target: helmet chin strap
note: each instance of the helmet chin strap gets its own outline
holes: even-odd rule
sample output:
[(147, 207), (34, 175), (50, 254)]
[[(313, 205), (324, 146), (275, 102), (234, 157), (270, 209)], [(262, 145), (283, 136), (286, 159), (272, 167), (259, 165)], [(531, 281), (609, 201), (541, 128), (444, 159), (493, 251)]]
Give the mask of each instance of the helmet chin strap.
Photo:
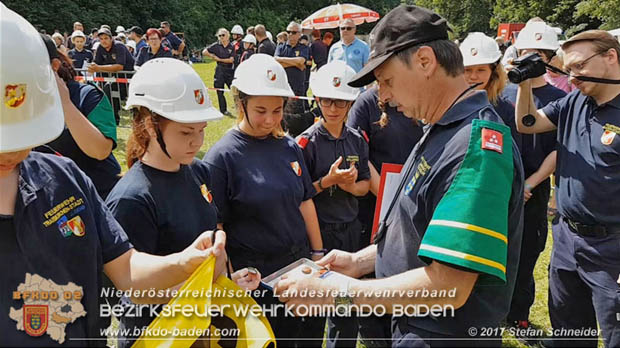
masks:
[[(160, 147), (164, 153), (168, 158), (172, 158), (171, 157), (167, 151), (165, 142), (164, 141), (163, 136), (158, 122), (157, 121), (154, 125), (156, 136), (157, 141)], [(151, 118), (154, 115), (151, 111)], [(161, 116), (156, 116), (159, 117)]]
[[(607, 84), (620, 84), (620, 80), (617, 80), (601, 78), (585, 76), (574, 76), (574, 78), (579, 80), (581, 81), (598, 83)], [(545, 62), (545, 67), (546, 65), (547, 69), (559, 74), (567, 76), (571, 75), (570, 74), (564, 71), (546, 63)]]

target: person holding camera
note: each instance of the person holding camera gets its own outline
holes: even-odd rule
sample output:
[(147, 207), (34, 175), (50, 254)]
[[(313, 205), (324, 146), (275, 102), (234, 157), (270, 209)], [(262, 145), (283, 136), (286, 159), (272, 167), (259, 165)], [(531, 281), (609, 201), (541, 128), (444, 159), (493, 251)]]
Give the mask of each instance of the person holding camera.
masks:
[[(551, 192), (550, 176), (555, 169), (556, 149), (556, 132), (547, 132), (539, 135), (525, 134), (520, 135), (518, 144), (524, 168), (525, 178), (524, 198), (526, 202), (524, 209), (524, 225), (522, 245), (516, 284), (507, 321), (517, 327), (524, 329), (529, 327), (529, 313), (535, 298), (535, 284), (533, 272), (540, 253), (544, 250), (548, 232), (547, 209)], [(512, 62), (517, 67), (509, 72), (508, 78), (514, 83), (518, 83), (519, 79), (531, 77), (533, 95), (536, 108), (541, 108), (550, 103), (565, 96), (565, 92), (547, 83), (544, 76), (546, 69), (545, 63), (549, 63), (559, 46), (556, 32), (544, 22), (529, 22), (520, 33), (515, 45), (518, 51), (519, 58)], [(504, 97), (511, 103), (516, 103), (518, 86), (510, 83), (504, 90)]]
[[(537, 110), (532, 97), (536, 75), (525, 75), (518, 89), (515, 122), (520, 132), (534, 134), (557, 130), (557, 202), (559, 214), (552, 224), (554, 242), (549, 271), (549, 313), (554, 330), (563, 329), (562, 338), (579, 338), (579, 340), (556, 340), (553, 345), (597, 346), (597, 320), (606, 347), (620, 347), (620, 335), (618, 316), (620, 309), (618, 276), (620, 272), (620, 177), (620, 139), (615, 139), (620, 131), (620, 44), (607, 31), (589, 30), (574, 36), (562, 44), (565, 70), (578, 90)], [(570, 329), (585, 329), (594, 334), (590, 336), (571, 336)]]

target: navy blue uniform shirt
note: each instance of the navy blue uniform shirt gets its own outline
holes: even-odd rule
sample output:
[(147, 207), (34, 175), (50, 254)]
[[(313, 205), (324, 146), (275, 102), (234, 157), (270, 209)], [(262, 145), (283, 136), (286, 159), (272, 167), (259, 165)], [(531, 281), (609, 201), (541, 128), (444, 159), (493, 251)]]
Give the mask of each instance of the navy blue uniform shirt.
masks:
[(271, 56), (274, 56), (276, 48), (276, 45), (268, 38), (263, 39), (258, 45), (257, 53), (262, 53), (267, 54)]
[[(302, 148), (306, 165), (309, 171), (312, 182), (328, 174), (331, 166), (342, 155), (342, 162), (339, 169), (347, 169), (354, 162), (358, 170), (358, 181), (370, 179), (370, 171), (368, 165), (368, 144), (361, 133), (344, 125), (339, 138), (333, 137), (324, 126), (322, 120), (311, 126), (299, 136), (298, 143)], [(355, 196), (335, 185), (317, 194), (313, 199), (316, 207), (319, 223), (349, 223), (356, 219), (358, 212), (358, 202)]]
[(359, 128), (367, 133), (369, 140), (369, 158), (376, 170), (380, 173), (382, 164), (387, 163), (403, 164), (408, 157), (412, 149), (422, 136), (424, 130), (412, 119), (407, 117), (395, 108), (387, 106), (386, 110), (389, 120), (387, 125), (383, 128), (378, 124), (382, 113), (378, 105), (377, 87), (372, 87), (359, 95), (348, 114), (347, 125), (355, 129)]
[[(75, 321), (56, 325), (64, 326), (65, 337), (62, 343), (67, 346), (104, 346), (106, 341), (85, 340), (79, 338), (101, 338), (101, 323), (99, 303), (103, 266), (132, 248), (123, 229), (115, 220), (97, 193), (90, 179), (69, 159), (52, 155), (33, 152), (20, 164), (19, 188), (13, 217), (2, 217), (0, 224), (0, 263), (2, 278), (0, 285), (0, 341), (3, 346), (59, 346), (59, 340), (52, 340), (48, 331), (37, 337), (30, 336), (22, 329), (17, 329), (18, 322), (11, 318), (23, 318), (24, 305), (37, 304), (46, 306), (48, 312), (47, 323), (50, 331), (52, 316), (69, 317), (68, 311), (72, 311)], [(14, 299), (14, 293), (20, 285), (28, 282), (29, 290), (38, 291), (54, 290), (60, 292), (59, 300), (37, 301)], [(71, 302), (63, 302), (63, 290), (59, 286), (67, 286), (71, 283), (81, 288), (82, 298)], [(43, 282), (49, 285), (58, 285), (52, 289), (46, 288)]]
[[(81, 150), (66, 125), (64, 129), (59, 137), (44, 146), (37, 147), (35, 151), (48, 152), (54, 151), (73, 160), (77, 165), (93, 182), (100, 196), (104, 199), (112, 189), (119, 179), (121, 168), (112, 152), (105, 160), (99, 160), (88, 156)], [(116, 138), (110, 135), (116, 133), (114, 115), (109, 100), (105, 99), (102, 91), (91, 85), (70, 81), (67, 85), (72, 103), (79, 109), (81, 113), (87, 117), (102, 133), (105, 136), (113, 141), (113, 150), (116, 146)], [(99, 103), (107, 103), (108, 112), (98, 112), (96, 116), (90, 113), (96, 108), (101, 107)], [(109, 120), (103, 120), (107, 116)]]
[[(210, 178), (206, 166), (203, 162), (196, 160), (190, 165), (182, 165), (178, 172), (167, 172), (155, 169), (138, 160), (121, 179), (107, 198), (106, 203), (113, 215), (127, 233), (131, 242), (137, 250), (151, 254), (164, 256), (182, 251), (194, 242), (201, 233), (208, 230), (215, 230), (217, 226), (217, 212), (210, 191)], [(153, 318), (145, 312), (139, 317), (121, 317), (124, 328), (148, 326)], [(132, 302), (124, 297), (121, 302), (128, 305)]]
[[(425, 128), (429, 134), (423, 145), (421, 140), (416, 147), (421, 147), (416, 157), (414, 149), (406, 162), (401, 176), (405, 176), (407, 167), (413, 167), (409, 175), (401, 179), (406, 184), (399, 193), (394, 208), (387, 221), (387, 231), (378, 244), (375, 270), (378, 278), (384, 278), (428, 265), (434, 259), (457, 268), (463, 263), (469, 264), (467, 271), (480, 273), (479, 277), (465, 305), (457, 310), (454, 316), (394, 317), (398, 329), (393, 336), (395, 340), (419, 329), (450, 336), (469, 337), (467, 329), (471, 327), (497, 327), (509, 311), (518, 265), (522, 232), (523, 194), (523, 174), (521, 162), (516, 147), (508, 137), (510, 132), (488, 102), (486, 92), (480, 91), (453, 106), (436, 124)], [(471, 254), (484, 256), (489, 251), (486, 243), (477, 245), (477, 240), (488, 238), (451, 221), (437, 221), (434, 226), (430, 226), (440, 202), (444, 203), (443, 197), (447, 195), (457, 173), (464, 176), (464, 159), (469, 152), (481, 154), (493, 150), (481, 149), (479, 143), (470, 146), (470, 141), (476, 133), (480, 137), (480, 123), (485, 128), (505, 129), (503, 140), (504, 151), (512, 147), (512, 164), (510, 168), (496, 167), (494, 173), (503, 175), (508, 186), (502, 186), (507, 192), (506, 200), (494, 200), (499, 193), (475, 189), (469, 193), (479, 197), (466, 201), (473, 205), (459, 207), (457, 211), (453, 209), (454, 215), (460, 215), (469, 210), (473, 216), (477, 211), (474, 205), (483, 206), (490, 204), (497, 214), (502, 210), (507, 228), (505, 244), (495, 240), (504, 249), (505, 265), (503, 282), (483, 270), (492, 269), (476, 262), (462, 262), (464, 257), (461, 253), (441, 248), (424, 246), (429, 229), (433, 227), (436, 240), (470, 250)], [(480, 177), (485, 166), (474, 165), (468, 177)], [(471, 186), (484, 185), (484, 181), (496, 179), (488, 178), (478, 182), (468, 181)], [(463, 193), (460, 189), (451, 193), (456, 194)], [(492, 201), (481, 199), (483, 194)], [(501, 265), (490, 263), (496, 267), (501, 270)], [(425, 257), (419, 256), (423, 251), (427, 253)], [(459, 236), (469, 238), (465, 242)]]
[(323, 41), (319, 40), (314, 40), (310, 46), (310, 54), (312, 58), (318, 69), (327, 63), (329, 49), (327, 45)]
[[(304, 221), (299, 208), (301, 203), (313, 197), (316, 192), (313, 186), (300, 148), (290, 136), (279, 139), (269, 136), (263, 139), (254, 138), (235, 128), (228, 132), (208, 151), (203, 160), (207, 163), (211, 177), (213, 194), (218, 209), (219, 221), (223, 222), (227, 237), (227, 248), (235, 270), (247, 266), (248, 259), (257, 258), (277, 258), (290, 254), (292, 249), (306, 249), (309, 253), (308, 240)], [(263, 269), (259, 269), (261, 273), (267, 275), (286, 265), (286, 263)]]
[[(293, 58), (302, 57), (306, 61), (310, 59), (309, 47), (298, 42), (294, 48), (288, 42), (279, 46), (276, 48), (275, 55), (277, 57)], [(290, 87), (297, 96), (303, 95), (305, 91), (304, 82), (305, 84), (305, 72), (296, 67), (287, 67), (285, 69)]]
[(140, 50), (137, 56), (135, 64), (136, 66), (140, 66), (152, 59), (166, 57), (172, 57), (172, 53), (170, 48), (162, 46), (158, 49), (157, 53), (153, 54), (150, 46), (143, 46)]
[[(167, 47), (168, 45), (171, 49), (178, 50), (180, 45), (183, 41), (171, 31), (166, 35), (164, 36), (163, 40), (167, 41)], [(181, 52), (178, 53), (181, 54)]]
[(134, 58), (124, 44), (118, 41), (113, 40), (112, 47), (107, 51), (102, 45), (96, 50), (95, 63), (99, 65), (109, 65), (118, 64), (122, 65), (124, 71), (134, 71)]
[[(209, 52), (221, 59), (226, 59), (230, 58), (234, 56), (234, 49), (233, 45), (229, 42), (228, 46), (223, 46), (220, 42), (216, 42), (207, 47), (208, 52)], [(233, 68), (233, 63), (227, 63), (217, 62), (217, 67), (229, 68)]]
[(591, 225), (599, 224), (620, 226), (620, 147), (620, 95), (605, 104), (597, 105), (594, 99), (583, 94), (577, 89), (567, 96), (544, 107), (543, 112), (558, 128), (558, 155), (556, 172), (557, 202), (559, 212), (564, 216), (580, 223)]
[(83, 66), (84, 62), (90, 63), (93, 61), (94, 57), (92, 51), (85, 49), (81, 50), (83, 51), (78, 51), (76, 48), (72, 49), (68, 52), (68, 56), (73, 60), (73, 67), (77, 69), (81, 69)]
[[(519, 149), (521, 153), (526, 178), (536, 172), (547, 156), (556, 149), (557, 140), (556, 139), (557, 135), (555, 131), (538, 134), (522, 134), (520, 139), (521, 145)], [(544, 86), (533, 89), (534, 101), (538, 109), (542, 108), (551, 102), (566, 96), (565, 92), (548, 84)], [(514, 84), (508, 84), (504, 90), (503, 94), (514, 106), (516, 102), (517, 92), (518, 86)], [(512, 125), (515, 125), (513, 120)]]

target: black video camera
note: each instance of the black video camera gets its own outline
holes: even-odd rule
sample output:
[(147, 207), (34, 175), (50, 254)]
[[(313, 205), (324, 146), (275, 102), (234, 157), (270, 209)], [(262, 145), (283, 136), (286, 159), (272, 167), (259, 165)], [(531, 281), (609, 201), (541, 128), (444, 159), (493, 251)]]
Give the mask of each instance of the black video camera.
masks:
[(513, 84), (518, 84), (526, 80), (544, 75), (546, 72), (546, 65), (542, 58), (536, 53), (530, 53), (526, 55), (513, 61), (514, 68), (508, 72), (508, 78)]

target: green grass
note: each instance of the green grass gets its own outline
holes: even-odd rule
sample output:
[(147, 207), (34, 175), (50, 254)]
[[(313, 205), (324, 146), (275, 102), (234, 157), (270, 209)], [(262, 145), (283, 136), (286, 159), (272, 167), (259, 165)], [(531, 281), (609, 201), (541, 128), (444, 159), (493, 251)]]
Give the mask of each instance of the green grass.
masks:
[[(552, 244), (551, 231), (549, 233), (546, 248), (541, 255), (535, 269), (536, 291), (536, 297), (535, 302), (531, 310), (530, 319), (531, 323), (545, 332), (551, 327), (548, 314), (547, 306), (548, 272), (547, 268), (549, 263)], [(205, 130), (205, 141), (197, 157), (202, 158), (205, 152), (229, 129), (237, 123), (233, 118), (225, 117), (222, 120), (209, 122)], [(121, 116), (121, 126), (118, 130), (118, 147), (113, 151), (122, 168), (123, 172), (127, 171), (125, 149), (127, 139), (130, 133), (131, 120), (129, 112), (122, 111)], [(206, 62), (192, 65), (208, 87), (212, 87), (215, 67), (215, 62)], [(528, 347), (524, 343), (505, 333), (503, 343), (503, 347)], [(230, 93), (226, 93), (228, 108), (231, 112), (235, 112), (232, 100)], [(218, 107), (217, 97), (215, 91), (209, 91), (209, 96), (214, 106)]]

